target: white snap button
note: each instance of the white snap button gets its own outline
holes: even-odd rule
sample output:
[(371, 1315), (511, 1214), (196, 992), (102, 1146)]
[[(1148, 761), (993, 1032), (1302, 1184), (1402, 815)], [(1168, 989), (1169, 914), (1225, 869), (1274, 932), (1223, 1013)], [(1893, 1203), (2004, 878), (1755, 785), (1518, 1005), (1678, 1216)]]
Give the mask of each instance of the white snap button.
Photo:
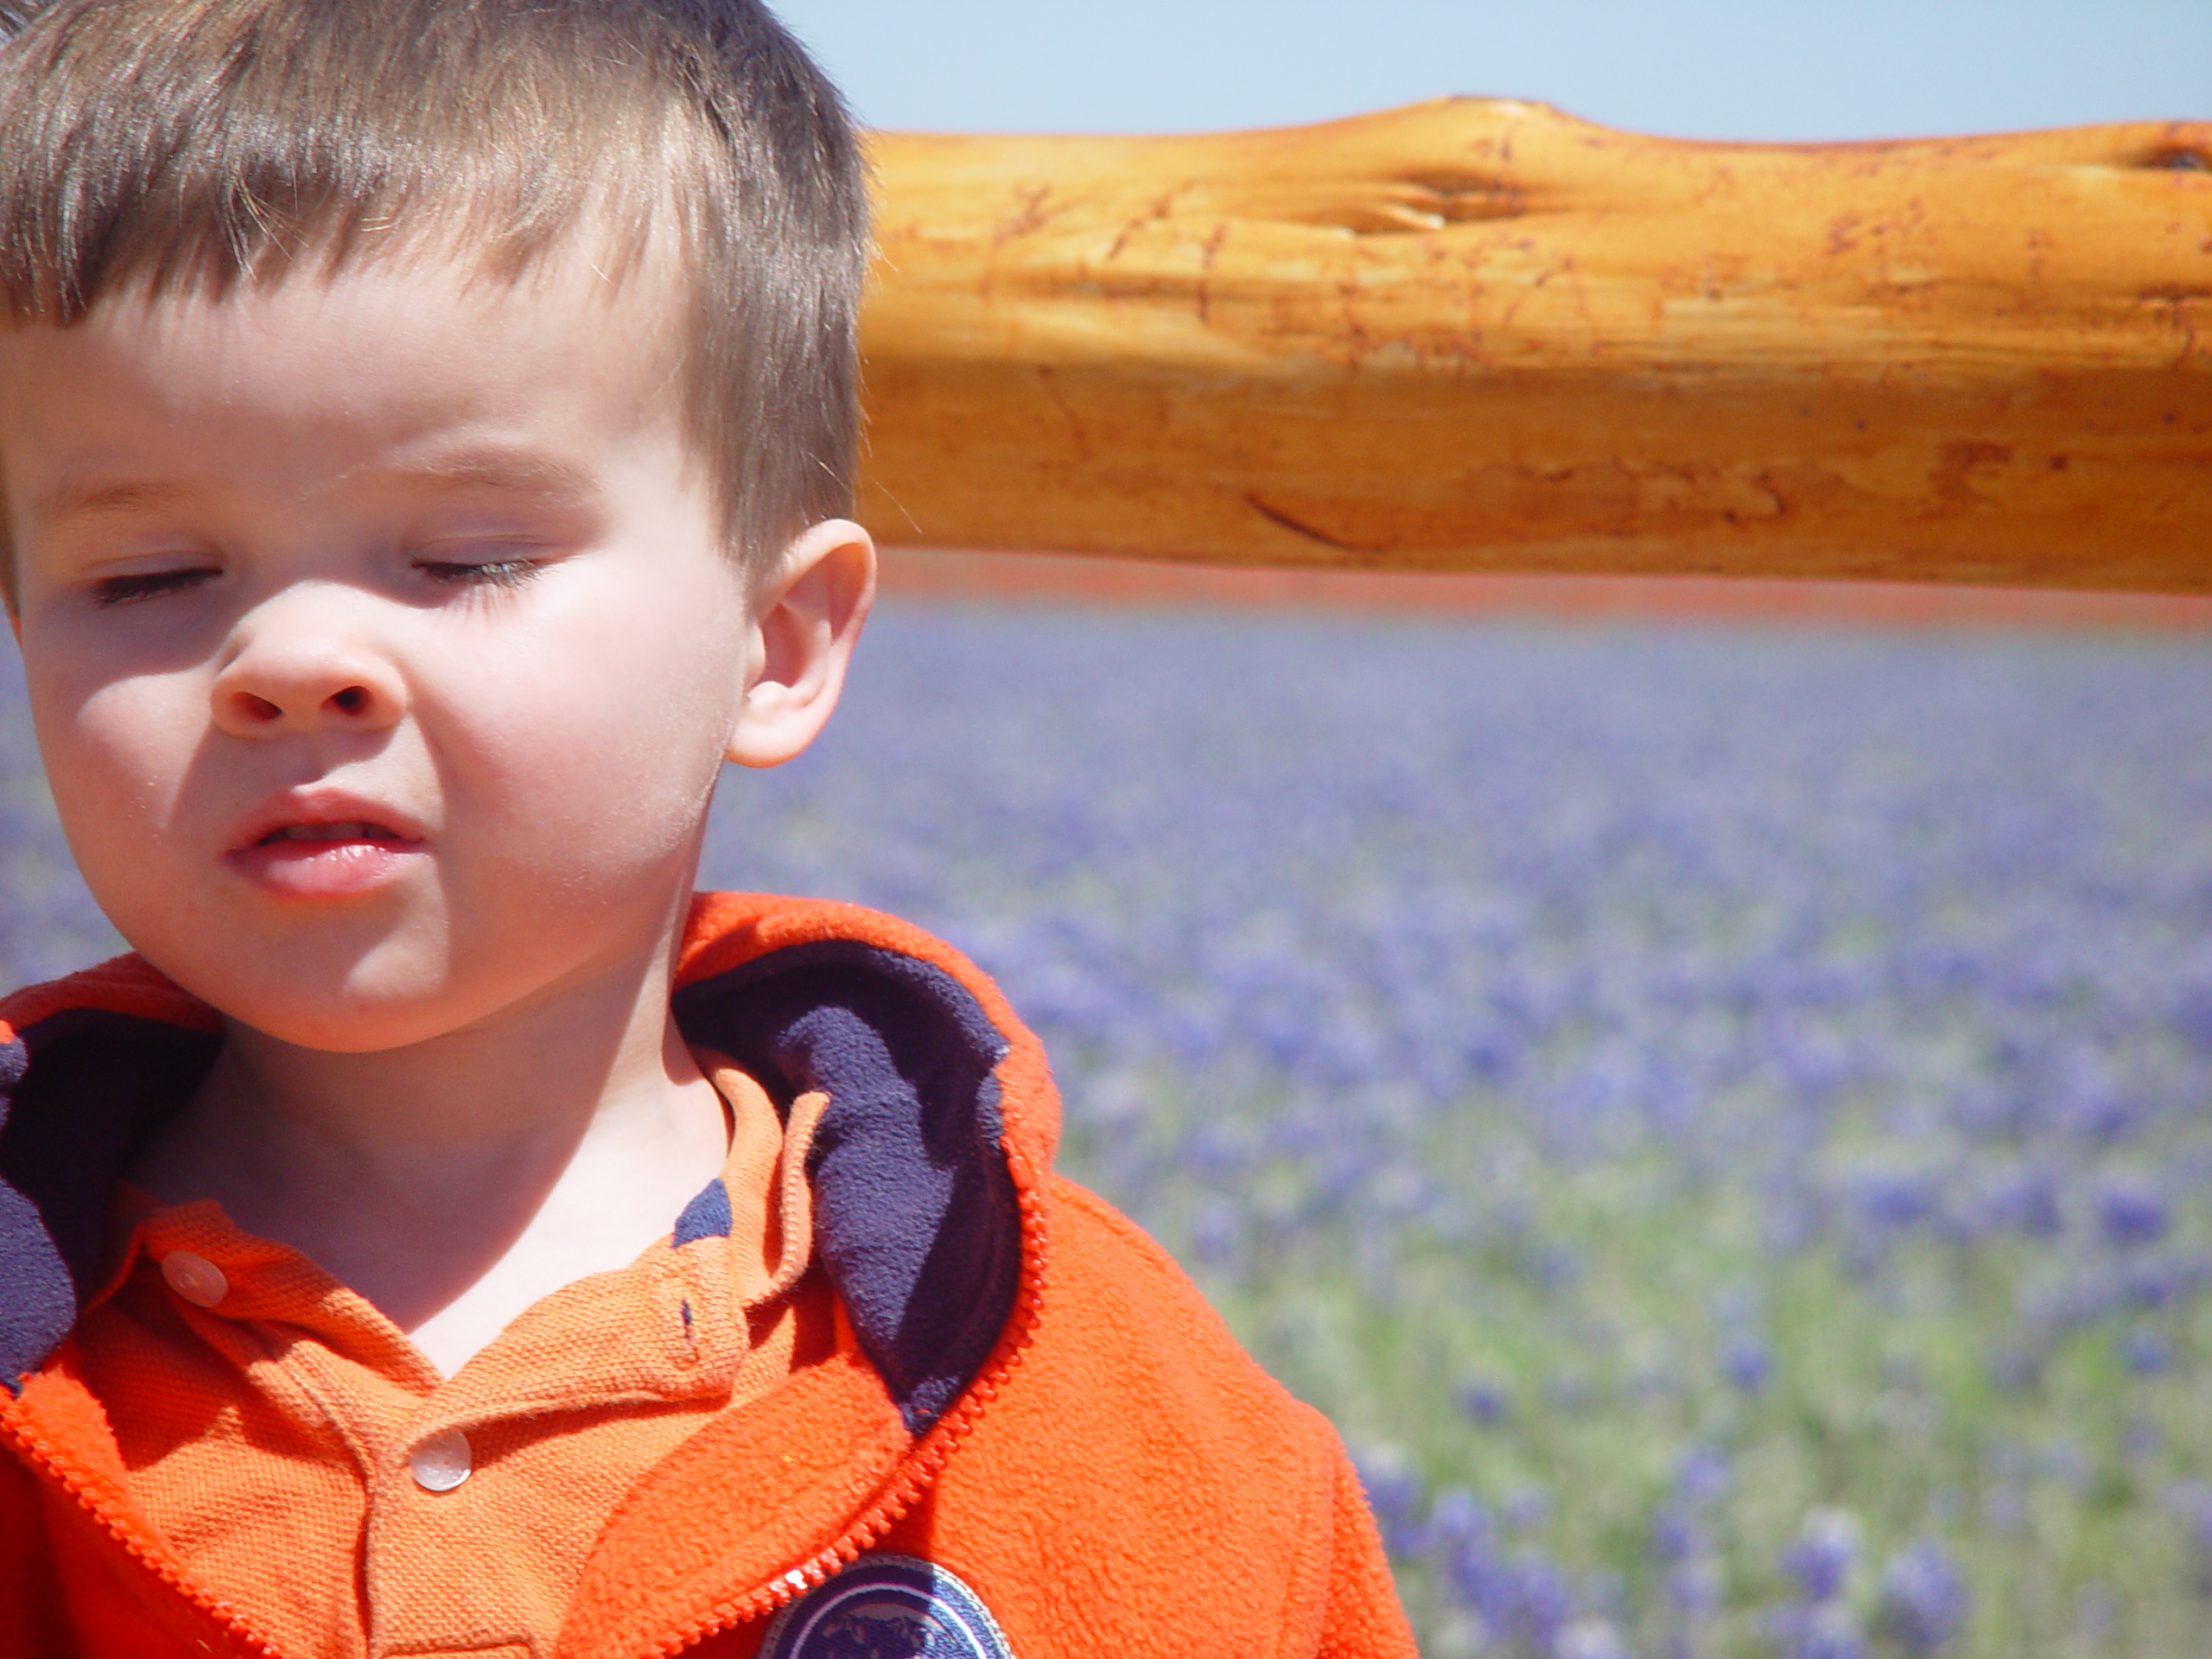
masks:
[(418, 1485), (431, 1492), (448, 1492), (461, 1484), (472, 1472), (472, 1453), (468, 1442), (461, 1432), (452, 1429), (425, 1440), (416, 1447), (410, 1457), (410, 1471)]
[(229, 1288), (226, 1276), (213, 1262), (196, 1253), (175, 1249), (162, 1258), (160, 1268), (168, 1286), (181, 1298), (202, 1308), (213, 1308), (224, 1300)]

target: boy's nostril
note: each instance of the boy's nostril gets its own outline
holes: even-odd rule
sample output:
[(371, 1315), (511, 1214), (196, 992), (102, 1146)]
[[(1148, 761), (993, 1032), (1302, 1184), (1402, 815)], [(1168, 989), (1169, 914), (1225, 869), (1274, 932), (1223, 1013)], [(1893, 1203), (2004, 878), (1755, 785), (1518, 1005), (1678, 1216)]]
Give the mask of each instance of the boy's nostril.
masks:
[(273, 702), (250, 692), (240, 692), (238, 698), (238, 707), (247, 718), (255, 721), (266, 722), (278, 718), (282, 713), (281, 708)]
[(330, 701), (340, 711), (350, 714), (360, 712), (368, 703), (368, 696), (365, 689), (357, 685), (348, 687), (333, 695)]

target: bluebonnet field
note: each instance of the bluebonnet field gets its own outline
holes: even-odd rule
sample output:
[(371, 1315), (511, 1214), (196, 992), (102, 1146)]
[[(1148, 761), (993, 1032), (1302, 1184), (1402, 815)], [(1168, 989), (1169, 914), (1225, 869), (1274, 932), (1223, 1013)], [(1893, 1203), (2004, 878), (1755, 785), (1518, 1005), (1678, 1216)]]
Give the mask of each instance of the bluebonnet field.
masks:
[[(713, 883), (840, 894), (895, 910), (951, 937), (996, 973), (1052, 1048), (1070, 1107), (1068, 1165), (1161, 1236), (1277, 1376), (1333, 1415), (1360, 1459), (1427, 1653), (1555, 1659), (2196, 1655), (2212, 1604), (2212, 648), (2204, 639), (1439, 623), (908, 606), (879, 618), (846, 709), (817, 751), (781, 772), (729, 780), (708, 862)], [(2, 948), (17, 978), (85, 958), (103, 939), (52, 838), (19, 719), (3, 733), (10, 824)]]

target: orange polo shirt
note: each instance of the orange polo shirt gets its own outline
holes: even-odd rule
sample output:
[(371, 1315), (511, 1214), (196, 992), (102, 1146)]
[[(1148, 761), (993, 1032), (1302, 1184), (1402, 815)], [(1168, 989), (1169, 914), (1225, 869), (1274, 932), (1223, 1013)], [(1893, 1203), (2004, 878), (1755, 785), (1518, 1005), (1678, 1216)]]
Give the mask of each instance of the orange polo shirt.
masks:
[(392, 1322), (296, 1250), (242, 1231), (210, 1200), (165, 1207), (127, 1187), (117, 1208), (118, 1246), (110, 1280), (78, 1325), (86, 1381), (105, 1409), (140, 1504), (198, 1581), (242, 1611), (283, 1651), (306, 1656), (543, 1655), (554, 1648), (594, 1541), (641, 1480), (696, 1429), (835, 1350), (837, 1312), (825, 1278), (807, 1269), (812, 1224), (804, 1160), (820, 1096), (802, 1096), (787, 1131), (760, 1087), (723, 1059), (699, 1055), (730, 1107), (733, 1138), (720, 1185), (691, 1205), (709, 1224), (679, 1228), (624, 1268), (585, 1277), (535, 1302), (452, 1376), (442, 1376)]

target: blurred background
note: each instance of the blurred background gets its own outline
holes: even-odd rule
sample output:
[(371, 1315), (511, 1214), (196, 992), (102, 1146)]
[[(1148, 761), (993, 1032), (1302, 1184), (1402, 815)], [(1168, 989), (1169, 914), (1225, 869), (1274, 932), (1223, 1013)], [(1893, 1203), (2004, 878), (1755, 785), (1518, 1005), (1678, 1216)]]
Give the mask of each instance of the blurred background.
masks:
[[(2195, 1656), (2212, 1605), (2212, 639), (2204, 605), (1639, 584), (1143, 578), (1096, 562), (910, 558), (871, 628), (846, 708), (817, 750), (779, 772), (731, 777), (716, 810), (708, 883), (853, 897), (940, 931), (990, 969), (1048, 1042), (1068, 1103), (1067, 1166), (1156, 1232), (1285, 1383), (1333, 1415), (1359, 1459), (1430, 1659)], [(2212, 0), (1549, 1), (1541, 6), (1183, 0), (1079, 7), (1036, 0), (790, 0), (781, 9), (878, 125), (960, 130), (1158, 130), (1308, 121), (1456, 91), (1528, 96), (1616, 126), (1711, 139), (1853, 138), (2212, 114)], [(116, 949), (54, 831), (10, 661), (0, 689), (0, 965), (21, 981)]]

